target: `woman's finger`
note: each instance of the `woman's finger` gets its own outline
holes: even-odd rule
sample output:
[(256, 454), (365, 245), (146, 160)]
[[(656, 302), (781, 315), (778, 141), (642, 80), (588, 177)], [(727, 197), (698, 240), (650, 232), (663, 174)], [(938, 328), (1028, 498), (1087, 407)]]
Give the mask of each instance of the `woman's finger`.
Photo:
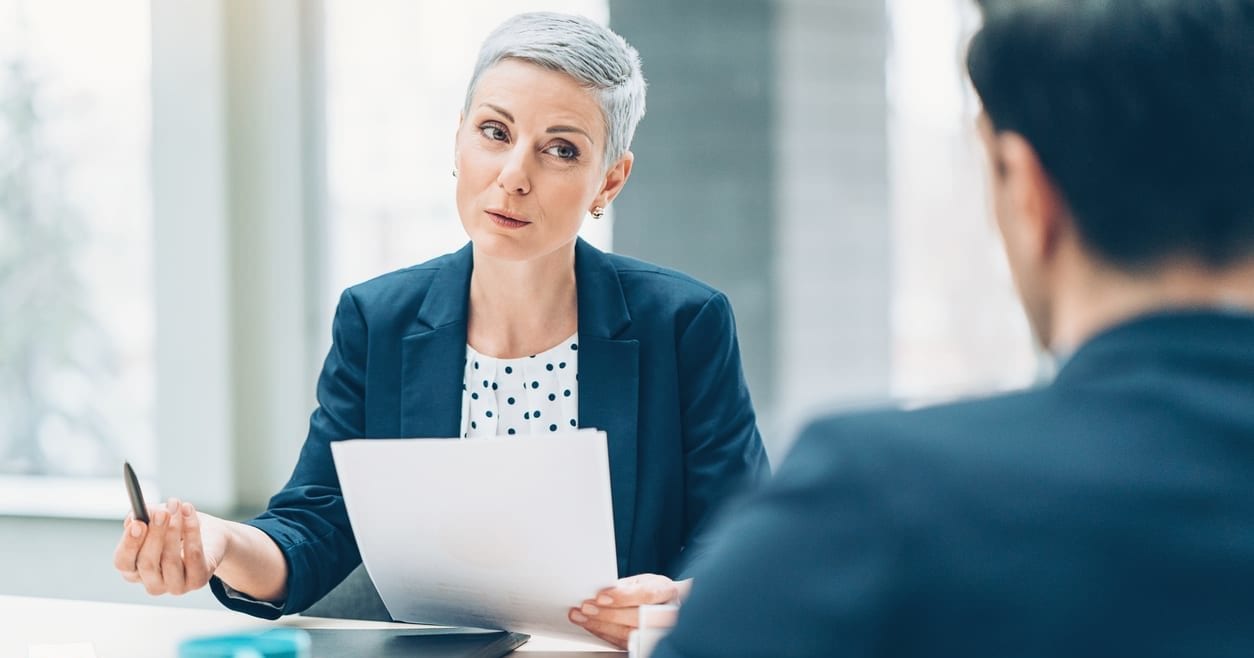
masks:
[(207, 584), (212, 574), (205, 558), (202, 539), (200, 519), (192, 504), (184, 502), (180, 511), (183, 518), (183, 533), (182, 538), (184, 565), (186, 580), (186, 587), (190, 590), (199, 589)]
[(594, 635), (622, 649), (626, 648), (628, 635), (632, 629), (625, 626), (609, 623), (586, 617), (577, 610), (572, 610), (569, 615), (570, 620)]
[(168, 519), (165, 529), (165, 539), (161, 557), (162, 578), (167, 592), (176, 595), (180, 595), (186, 592), (184, 567), (182, 555), (182, 532), (183, 526), (179, 503), (176, 499), (171, 499), (166, 508)]
[(124, 573), (137, 571), (136, 563), (147, 529), (147, 524), (131, 519), (124, 526), (123, 533), (115, 550), (114, 559), (114, 565), (117, 570)]
[(164, 584), (161, 571), (161, 557), (165, 542), (165, 532), (169, 517), (164, 508), (159, 507), (150, 510), (149, 515), (152, 522), (149, 530), (138, 553), (136, 561), (136, 568), (147, 592), (153, 595), (164, 594), (166, 590)]
[(638, 627), (639, 607), (620, 608), (600, 607), (590, 602), (586, 602), (578, 609), (582, 614), (591, 619), (627, 627), (629, 630)]
[(604, 608), (610, 607), (621, 608), (637, 607), (641, 605), (669, 603), (676, 599), (678, 592), (675, 582), (664, 576), (653, 574), (643, 574), (619, 580), (615, 585), (600, 591), (594, 599), (595, 605)]

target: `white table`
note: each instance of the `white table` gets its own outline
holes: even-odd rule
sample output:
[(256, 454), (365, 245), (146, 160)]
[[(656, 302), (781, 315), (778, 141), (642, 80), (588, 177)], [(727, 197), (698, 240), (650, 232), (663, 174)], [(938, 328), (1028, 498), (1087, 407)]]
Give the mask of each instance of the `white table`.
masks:
[[(177, 655), (178, 643), (189, 637), (279, 626), (306, 628), (413, 628), (405, 624), (294, 616), (285, 617), (275, 622), (260, 620), (226, 610), (204, 610), (147, 605), (52, 599), (0, 595), (0, 658), (28, 658), (30, 645), (91, 643), (98, 658), (172, 658)], [(555, 655), (609, 651), (601, 646), (533, 636), (516, 654)]]

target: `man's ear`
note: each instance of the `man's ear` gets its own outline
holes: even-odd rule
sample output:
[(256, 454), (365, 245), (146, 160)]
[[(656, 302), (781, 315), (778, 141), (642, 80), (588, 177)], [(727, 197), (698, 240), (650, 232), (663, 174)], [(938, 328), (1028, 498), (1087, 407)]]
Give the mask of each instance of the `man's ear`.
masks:
[(1007, 220), (1017, 224), (1013, 229), (1034, 258), (1043, 262), (1052, 259), (1058, 246), (1060, 236), (1069, 227), (1066, 205), (1061, 193), (1042, 163), (1036, 150), (1022, 135), (1012, 132), (1000, 132), (992, 136), (991, 153), (997, 179), (993, 183), (1001, 187), (1002, 202), (1008, 215)]
[(626, 151), (620, 159), (607, 170), (604, 178), (602, 187), (594, 201), (594, 206), (607, 207), (622, 190), (631, 173), (635, 155), (630, 151)]

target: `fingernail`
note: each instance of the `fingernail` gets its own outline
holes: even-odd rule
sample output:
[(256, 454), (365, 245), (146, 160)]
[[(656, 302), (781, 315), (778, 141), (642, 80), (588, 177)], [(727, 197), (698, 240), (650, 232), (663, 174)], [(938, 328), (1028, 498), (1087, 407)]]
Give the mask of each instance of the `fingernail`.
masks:
[(162, 526), (165, 524), (165, 520), (166, 512), (163, 510), (157, 510), (153, 515), (153, 521), (154, 525), (158, 526)]
[(130, 532), (131, 536), (137, 538), (141, 536), (143, 531), (142, 525), (138, 522), (133, 522), (130, 528)]
[(606, 606), (613, 604), (612, 598), (607, 595), (600, 595), (596, 601), (599, 605)]
[(173, 514), (178, 510), (178, 502), (175, 498), (170, 498), (167, 502), (167, 511)]
[(586, 614), (590, 616), (594, 616), (599, 613), (599, 609), (595, 606), (591, 604), (582, 604), (581, 611)]
[(571, 617), (575, 622), (580, 623), (588, 622), (588, 618), (579, 612), (577, 611), (571, 613)]
[(193, 509), (191, 503), (184, 503), (181, 505), (181, 509), (183, 516), (190, 518), (193, 514)]

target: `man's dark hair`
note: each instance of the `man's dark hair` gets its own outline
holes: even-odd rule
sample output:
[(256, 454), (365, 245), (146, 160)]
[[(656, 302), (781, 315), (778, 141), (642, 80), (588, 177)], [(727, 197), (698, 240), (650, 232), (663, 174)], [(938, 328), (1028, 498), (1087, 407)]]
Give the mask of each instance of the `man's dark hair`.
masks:
[(968, 72), (995, 130), (1019, 133), (1035, 148), (1046, 171), (1064, 196), (1085, 244), (1108, 263), (1129, 270), (1147, 269), (1169, 258), (1186, 257), (1217, 268), (1254, 255), (1254, 0), (979, 0), (985, 24), (969, 45)]

